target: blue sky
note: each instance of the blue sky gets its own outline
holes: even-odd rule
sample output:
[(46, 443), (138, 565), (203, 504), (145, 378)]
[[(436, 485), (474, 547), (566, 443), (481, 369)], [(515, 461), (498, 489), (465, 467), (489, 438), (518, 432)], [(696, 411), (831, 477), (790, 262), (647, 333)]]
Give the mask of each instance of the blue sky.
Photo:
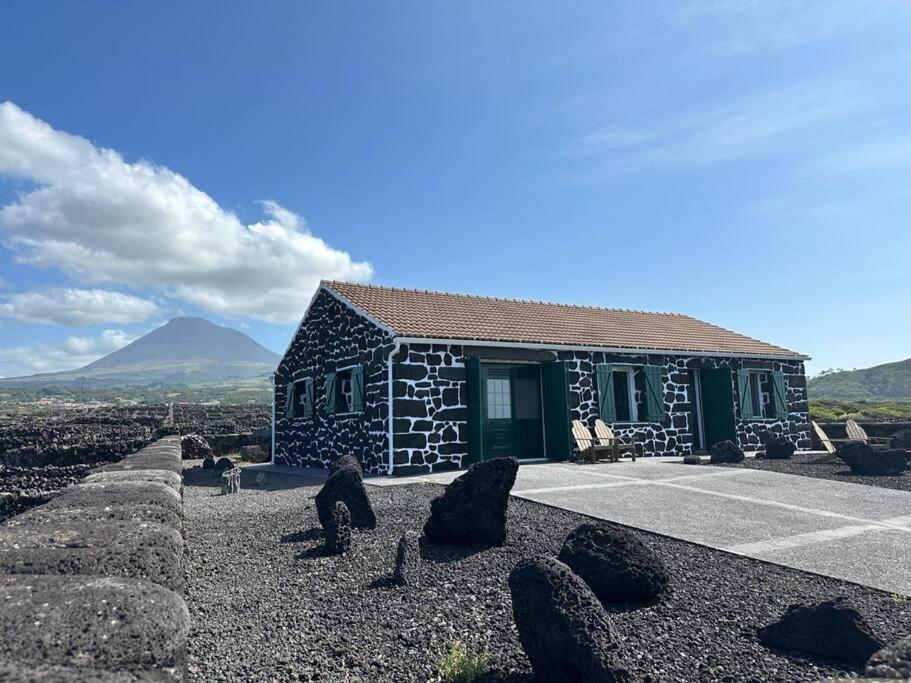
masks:
[(20, 2), (6, 5), (0, 31), (0, 214), (0, 376), (75, 367), (124, 344), (176, 314), (197, 314), (241, 329), (280, 353), (321, 277), (561, 302), (683, 312), (814, 356), (810, 369), (861, 367), (909, 357), (911, 207), (911, 4), (901, 1), (709, 2), (652, 3), (216, 3)]

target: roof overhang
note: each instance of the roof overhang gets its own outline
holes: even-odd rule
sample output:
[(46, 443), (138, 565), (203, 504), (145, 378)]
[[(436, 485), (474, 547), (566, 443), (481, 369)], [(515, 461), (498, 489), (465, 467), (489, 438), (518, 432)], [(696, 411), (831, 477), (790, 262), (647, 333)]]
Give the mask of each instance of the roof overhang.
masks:
[(807, 355), (762, 354), (701, 350), (646, 348), (633, 348), (578, 345), (560, 345), (545, 343), (491, 340), (455, 339), (398, 336), (394, 336), (398, 342), (408, 344), (432, 344), (481, 346), (511, 348), (525, 348), (560, 351), (577, 351), (634, 354), (650, 354), (703, 357), (716, 357), (788, 361), (802, 361), (811, 360)]

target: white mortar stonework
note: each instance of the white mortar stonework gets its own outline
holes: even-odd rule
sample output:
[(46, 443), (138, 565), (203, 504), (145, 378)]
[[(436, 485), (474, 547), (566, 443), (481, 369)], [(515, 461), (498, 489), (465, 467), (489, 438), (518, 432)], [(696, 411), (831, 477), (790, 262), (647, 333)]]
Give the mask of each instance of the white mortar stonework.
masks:
[[(275, 379), (275, 463), (304, 467), (325, 467), (340, 454), (352, 454), (358, 459), (366, 473), (379, 474), (386, 472), (388, 460), (387, 359), (393, 345), (391, 336), (327, 292), (321, 291), (316, 297), (304, 321), (279, 365)], [(358, 364), (364, 366), (364, 411), (359, 413), (326, 414), (325, 373)], [(314, 381), (314, 415), (310, 418), (286, 418), (283, 413), (289, 382), (311, 376)]]
[[(389, 443), (387, 364), (394, 345), (392, 335), (325, 291), (320, 291), (276, 372), (275, 462), (282, 464), (325, 468), (338, 454), (353, 454), (368, 473), (388, 473)], [(592, 426), (599, 413), (595, 368), (600, 363), (630, 366), (661, 365), (666, 417), (660, 422), (613, 423), (612, 427), (619, 438), (638, 440), (645, 455), (686, 455), (694, 449), (692, 389), (688, 370), (730, 367), (737, 443), (744, 449), (760, 449), (763, 438), (773, 434), (786, 437), (799, 449), (810, 449), (806, 384), (803, 361), (574, 351), (552, 350), (566, 365), (569, 387), (571, 417)], [(438, 471), (466, 466), (469, 442), (465, 360), (463, 344), (411, 344), (402, 345), (392, 360), (393, 419), (392, 424), (394, 474)], [(786, 418), (744, 420), (740, 416), (736, 371), (741, 368), (782, 372), (786, 381), (788, 413)], [(365, 391), (364, 412), (341, 415), (325, 414), (325, 373), (355, 364), (364, 366)], [(283, 417), (288, 382), (306, 377), (314, 378), (315, 415), (309, 419)], [(643, 414), (642, 373), (636, 373), (635, 398)]]

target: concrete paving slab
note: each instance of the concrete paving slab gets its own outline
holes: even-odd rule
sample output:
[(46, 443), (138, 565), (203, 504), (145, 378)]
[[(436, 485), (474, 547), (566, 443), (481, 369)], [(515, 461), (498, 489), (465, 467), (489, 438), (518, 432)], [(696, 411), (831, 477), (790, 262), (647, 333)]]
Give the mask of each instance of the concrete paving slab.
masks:
[(739, 553), (779, 564), (852, 581), (893, 593), (911, 596), (911, 531), (887, 530), (878, 527), (862, 533), (784, 549)]
[(608, 486), (604, 488), (522, 492), (516, 492), (516, 496), (639, 528), (714, 547), (721, 547), (747, 542), (765, 541), (779, 536), (783, 527), (793, 533), (804, 533), (829, 529), (843, 525), (842, 520), (819, 516), (809, 512), (802, 512), (724, 498), (709, 499), (693, 492), (647, 482), (643, 485)]
[[(848, 482), (842, 482), (757, 470), (735, 469), (741, 475), (731, 479), (702, 478), (686, 481), (687, 485), (708, 492), (717, 492), (729, 495), (742, 495), (761, 499), (770, 503), (774, 502), (842, 514), (851, 517), (867, 519), (882, 519), (911, 514), (911, 496), (908, 492), (895, 489), (879, 488)], [(871, 496), (871, 489), (877, 493)], [(729, 470), (733, 468), (716, 468)]]
[[(528, 464), (520, 467), (512, 494), (597, 518), (616, 522), (697, 543), (902, 594), (911, 595), (911, 492), (844, 482), (738, 468), (684, 465), (657, 459), (641, 459), (636, 462), (590, 465), (563, 463)], [(366, 482), (380, 487), (418, 483), (448, 484), (463, 472), (453, 471), (410, 477), (371, 478)]]

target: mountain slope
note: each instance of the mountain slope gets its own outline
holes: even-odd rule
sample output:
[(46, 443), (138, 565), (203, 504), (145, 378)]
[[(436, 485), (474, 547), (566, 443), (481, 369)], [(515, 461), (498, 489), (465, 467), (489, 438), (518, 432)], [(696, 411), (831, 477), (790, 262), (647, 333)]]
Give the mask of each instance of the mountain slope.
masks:
[(851, 401), (863, 400), (874, 401), (899, 400), (911, 400), (911, 358), (902, 361), (880, 365), (864, 369), (849, 371), (841, 371), (813, 378), (808, 383), (809, 397), (813, 399), (822, 398)]
[(280, 357), (241, 332), (230, 328), (216, 325), (202, 318), (178, 317), (120, 349), (77, 370), (42, 374), (0, 381), (17, 384), (70, 382), (75, 381), (104, 384), (145, 382), (184, 383), (209, 382), (248, 378), (266, 375), (274, 370)]

